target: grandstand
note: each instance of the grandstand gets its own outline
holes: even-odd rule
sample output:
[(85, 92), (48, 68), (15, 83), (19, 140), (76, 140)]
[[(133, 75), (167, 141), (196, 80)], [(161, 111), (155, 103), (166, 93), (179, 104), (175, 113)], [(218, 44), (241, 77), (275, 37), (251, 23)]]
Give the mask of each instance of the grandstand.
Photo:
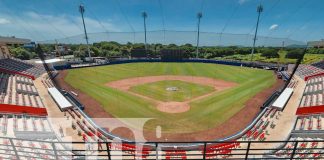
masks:
[[(85, 9), (83, 3), (79, 6), (85, 35), (67, 37), (52, 22), (58, 20), (53, 15), (37, 14), (39, 10), (35, 8), (35, 13), (29, 13), (26, 17), (32, 20), (46, 19), (56, 32), (63, 36), (53, 42), (47, 37), (32, 50), (37, 53), (41, 63), (13, 58), (7, 45), (23, 45), (32, 42), (27, 39), (6, 38), (6, 44), (0, 40), (0, 159), (22, 160), (79, 159), (105, 159), (109, 160), (126, 159), (153, 159), (157, 160), (190, 159), (324, 159), (324, 61), (316, 59), (308, 64), (301, 64), (308, 47), (297, 59), (293, 48), (288, 46), (304, 47), (305, 43), (289, 39), (292, 35), (306, 26), (306, 22), (302, 27), (296, 26), (296, 30), (287, 32), (288, 37), (272, 38), (270, 34), (276, 33), (277, 23), (270, 26), (269, 36), (257, 36), (259, 21), (268, 22), (260, 17), (263, 10), (261, 3), (257, 8), (258, 16), (257, 25), (252, 27), (255, 34), (227, 33), (227, 29), (236, 13), (240, 7), (251, 6), (246, 5), (247, 1), (240, 1), (234, 7), (229, 19), (219, 14), (226, 21), (221, 32), (200, 32), (200, 20), (204, 6), (203, 2), (199, 6), (197, 31), (181, 31), (165, 30), (162, 1), (158, 1), (163, 21), (163, 29), (158, 31), (150, 30), (149, 43), (147, 45), (146, 24), (147, 13), (143, 12), (145, 31), (145, 45), (141, 44), (144, 37), (142, 32), (137, 30), (137, 24), (133, 26), (129, 22), (137, 21), (127, 16), (119, 1), (115, 1), (131, 30), (130, 32), (109, 32), (108, 40), (115, 42), (100, 44), (88, 44), (98, 41), (107, 41), (108, 32), (87, 34), (85, 22), (91, 22), (91, 27), (96, 28), (93, 22), (97, 21), (102, 28), (111, 24), (99, 22), (102, 16), (91, 15), (97, 19), (84, 18)], [(130, 115), (130, 121), (137, 123), (137, 119), (150, 119), (148, 110), (152, 110), (154, 116), (161, 116), (165, 120), (175, 118), (169, 123), (177, 123), (176, 127), (182, 129), (199, 127), (206, 124), (207, 128), (199, 129), (189, 132), (174, 133), (167, 127), (155, 126), (151, 128), (145, 125), (141, 128), (125, 120)], [(193, 90), (212, 90), (207, 93), (184, 102), (180, 101), (169, 101), (171, 94), (176, 94), (182, 91), (180, 87), (170, 86), (171, 81), (181, 82), (183, 86), (198, 86), (189, 88), (190, 95), (184, 95), (184, 99), (195, 96)], [(58, 43), (78, 44), (70, 51), (63, 49), (74, 58), (73, 62), (60, 57), (55, 57), (56, 53), (52, 53), (53, 46), (46, 43), (56, 43), (55, 51), (60, 53)], [(216, 126), (228, 131), (235, 125), (240, 129), (232, 135), (221, 131), (222, 138), (194, 141), (212, 132), (220, 132)], [(156, 101), (150, 96), (159, 90), (167, 95), (167, 100)], [(187, 110), (182, 112), (163, 112), (154, 107), (155, 103), (163, 109), (170, 107), (172, 111), (179, 109), (182, 104)], [(149, 96), (132, 91), (136, 87), (141, 86), (140, 91), (146, 90), (144, 80), (149, 82)], [(110, 82), (125, 80), (127, 78), (132, 80), (119, 84), (124, 91), (109, 86)], [(159, 141), (151, 140), (146, 141), (143, 128), (154, 134)], [(167, 85), (161, 87), (151, 79), (164, 76)], [(61, 85), (68, 76), (75, 78), (71, 80), (73, 85)], [(144, 79), (145, 73), (141, 68), (150, 68), (150, 79)], [(312, 41), (313, 49), (321, 48), (323, 40), (320, 44)], [(180, 140), (171, 140), (164, 137), (163, 133), (173, 136)], [(166, 65), (168, 67), (145, 66), (152, 63)], [(298, 7), (296, 13), (308, 4), (297, 3)], [(200, 111), (204, 113), (197, 120), (193, 118)], [(272, 2), (272, 11), (281, 1)], [(79, 77), (68, 72), (79, 70)], [(180, 121), (194, 119), (183, 126)], [(175, 76), (187, 76), (186, 82)], [(217, 115), (212, 113), (214, 108), (220, 108)], [(254, 61), (253, 54), (264, 61)], [(122, 107), (113, 104), (122, 104), (129, 110), (124, 111)], [(188, 135), (198, 135), (192, 142)], [(84, 90), (89, 90), (95, 96), (87, 95)], [(128, 83), (139, 83), (138, 86), (128, 86)], [(34, 25), (24, 28), (28, 33)], [(96, 117), (90, 114), (89, 110), (99, 115)], [(200, 83), (189, 83), (200, 78)], [(82, 45), (84, 36), (88, 45)], [(207, 75), (217, 75), (214, 77), (198, 77)], [(178, 121), (176, 115), (185, 116)], [(138, 116), (134, 113), (141, 111), (142, 115)], [(281, 52), (285, 56), (276, 58)], [(205, 39), (199, 42), (199, 35)], [(111, 68), (109, 75), (105, 68)], [(103, 105), (118, 107), (112, 109)], [(75, 24), (74, 17), (68, 16)], [(124, 71), (120, 76), (116, 73), (120, 71)], [(220, 100), (219, 106), (213, 103)], [(104, 77), (95, 77), (101, 73)], [(225, 105), (229, 106), (227, 110), (223, 109)], [(124, 64), (131, 64), (128, 69)], [(74, 86), (79, 81), (79, 88)], [(100, 98), (107, 104), (100, 103)], [(120, 114), (113, 114), (113, 109)], [(181, 136), (189, 141), (182, 141)], [(185, 67), (179, 69), (180, 63)], [(59, 8), (54, 4), (51, 8)], [(216, 70), (208, 70), (215, 66)], [(297, 60), (296, 64), (286, 65), (292, 63)], [(215, 6), (209, 6), (219, 11)], [(7, 23), (3, 18), (1, 23)], [(205, 50), (204, 55), (199, 50)], [(294, 57), (285, 59), (288, 55)], [(49, 64), (55, 61), (57, 65)], [(136, 104), (141, 104), (134, 110)], [(239, 83), (250, 84), (245, 86)], [(125, 44), (119, 46), (118, 42)], [(64, 19), (65, 15), (58, 18)], [(85, 104), (83, 100), (89, 100)], [(187, 28), (184, 22), (180, 21)]]
[[(277, 108), (270, 105), (263, 110), (247, 128), (243, 130), (238, 134), (228, 138), (224, 142), (202, 143), (193, 142), (188, 146), (183, 142), (178, 145), (170, 143), (149, 143), (143, 146), (141, 152), (139, 152), (137, 146), (131, 143), (122, 143), (111, 141), (115, 136), (102, 129), (81, 110), (77, 108), (73, 108), (61, 111), (54, 101), (47, 92), (47, 88), (53, 88), (55, 86), (45, 71), (41, 66), (14, 59), (5, 59), (14, 65), (6, 65), (5, 60), (1, 60), (1, 113), (0, 117), (1, 127), (2, 146), (0, 156), (3, 158), (12, 158), (16, 157), (23, 158), (29, 157), (49, 159), (56, 157), (60, 157), (63, 159), (69, 159), (72, 155), (77, 157), (86, 154), (86, 150), (94, 150), (87, 156), (106, 156), (112, 159), (122, 156), (125, 159), (133, 157), (148, 159), (158, 156), (164, 159), (211, 159), (218, 158), (227, 159), (253, 156), (257, 156), (275, 158), (288, 158), (292, 156), (296, 158), (322, 157), (323, 136), (324, 115), (322, 110), (316, 110), (318, 112), (299, 110), (305, 108), (323, 108), (323, 88), (324, 80), (323, 75), (317, 75), (324, 71), (315, 65), (300, 65), (292, 79), (287, 86), (294, 90), (291, 97), (287, 100), (286, 109), (281, 111)], [(76, 141), (81, 141), (94, 144), (83, 151), (82, 150), (73, 152), (69, 151), (63, 143), (65, 139), (57, 126), (63, 121), (71, 124), (72, 130), (66, 129), (65, 134), (75, 137)], [(39, 114), (38, 110), (26, 112), (23, 107), (27, 107), (35, 109), (41, 108), (47, 110), (46, 114)], [(74, 144), (72, 146), (66, 145), (75, 149), (86, 145)], [(262, 154), (258, 155), (257, 151), (252, 148), (263, 148)], [(97, 148), (108, 151), (109, 155), (104, 152), (98, 152)], [(271, 143), (267, 141), (277, 141), (284, 140), (284, 142)], [(24, 109), (7, 110), (8, 107)], [(161, 147), (161, 151), (156, 151), (156, 145)], [(60, 114), (60, 121), (53, 119)], [(292, 110), (297, 109), (296, 115)], [(271, 151), (270, 148), (277, 148)], [(280, 130), (280, 135), (276, 133)], [(9, 104), (10, 106), (2, 107)], [(100, 146), (107, 143), (108, 145)]]

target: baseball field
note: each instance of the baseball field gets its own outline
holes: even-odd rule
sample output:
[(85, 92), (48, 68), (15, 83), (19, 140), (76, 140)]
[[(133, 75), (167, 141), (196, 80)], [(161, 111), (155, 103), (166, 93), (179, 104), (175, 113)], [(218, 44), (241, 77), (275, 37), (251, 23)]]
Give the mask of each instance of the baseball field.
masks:
[[(63, 80), (75, 89), (89, 96), (101, 105), (105, 112), (114, 117), (123, 118), (154, 118), (145, 125), (145, 129), (153, 131), (157, 126), (161, 126), (164, 133), (188, 133), (202, 131), (217, 127), (232, 117), (246, 106), (247, 101), (262, 91), (271, 87), (275, 84), (276, 80), (273, 72), (259, 69), (214, 64), (194, 63), (131, 63), (127, 64), (121, 64), (68, 70)], [(91, 110), (91, 106), (85, 106), (87, 110)]]

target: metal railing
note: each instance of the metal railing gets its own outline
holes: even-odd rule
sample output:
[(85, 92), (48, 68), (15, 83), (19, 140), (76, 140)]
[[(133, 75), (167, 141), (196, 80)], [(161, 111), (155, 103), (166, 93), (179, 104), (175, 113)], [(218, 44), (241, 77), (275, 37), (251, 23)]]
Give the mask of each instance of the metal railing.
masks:
[[(221, 142), (152, 142), (140, 143), (110, 142), (58, 142), (34, 140), (28, 140), (12, 138), (0, 137), (1, 142), (0, 145), (0, 154), (2, 158), (17, 159), (29, 159), (33, 158), (40, 159), (106, 159), (110, 160), (123, 159), (206, 159), (286, 159), (324, 159), (324, 140), (308, 141), (243, 141)], [(178, 147), (182, 145), (186, 147)], [(170, 147), (172, 146), (179, 146), (177, 147)], [(69, 150), (65, 148), (72, 148)]]

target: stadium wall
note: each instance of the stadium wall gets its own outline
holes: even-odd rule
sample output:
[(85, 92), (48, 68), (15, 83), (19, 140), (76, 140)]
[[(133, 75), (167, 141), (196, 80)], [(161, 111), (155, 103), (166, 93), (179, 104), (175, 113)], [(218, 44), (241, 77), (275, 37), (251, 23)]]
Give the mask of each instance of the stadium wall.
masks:
[[(249, 63), (251, 62), (232, 61), (218, 60), (200, 59), (185, 59), (183, 60), (173, 61), (169, 61), (167, 62), (184, 63), (205, 63), (218, 64), (235, 66), (239, 66), (250, 67), (261, 68), (268, 67), (273, 70), (277, 68), (279, 66), (276, 64), (259, 62)], [(72, 67), (71, 69), (78, 68), (82, 68), (98, 66), (111, 65), (117, 64), (136, 63), (146, 62), (150, 63), (159, 62), (166, 62), (160, 59), (132, 59), (130, 60), (119, 60), (113, 61), (109, 63), (105, 64), (99, 64), (95, 65), (83, 66)], [(62, 68), (56, 68), (54, 69), (60, 70), (64, 69)]]

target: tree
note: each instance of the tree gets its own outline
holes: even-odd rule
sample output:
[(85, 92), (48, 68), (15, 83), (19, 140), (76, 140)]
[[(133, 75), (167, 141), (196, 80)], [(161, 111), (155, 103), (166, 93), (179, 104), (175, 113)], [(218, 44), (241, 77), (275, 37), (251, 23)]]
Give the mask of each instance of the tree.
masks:
[(297, 59), (301, 57), (303, 53), (303, 49), (291, 49), (293, 50), (289, 50), (286, 56), (286, 58), (295, 59)]
[(28, 60), (35, 57), (37, 55), (34, 53), (32, 53), (26, 50), (26, 49), (22, 47), (19, 47), (15, 48), (10, 48), (10, 51), (13, 56), (20, 59), (27, 60)]
[(276, 49), (263, 49), (262, 54), (261, 52), (261, 56), (268, 58), (278, 58), (279, 57), (278, 52)]

